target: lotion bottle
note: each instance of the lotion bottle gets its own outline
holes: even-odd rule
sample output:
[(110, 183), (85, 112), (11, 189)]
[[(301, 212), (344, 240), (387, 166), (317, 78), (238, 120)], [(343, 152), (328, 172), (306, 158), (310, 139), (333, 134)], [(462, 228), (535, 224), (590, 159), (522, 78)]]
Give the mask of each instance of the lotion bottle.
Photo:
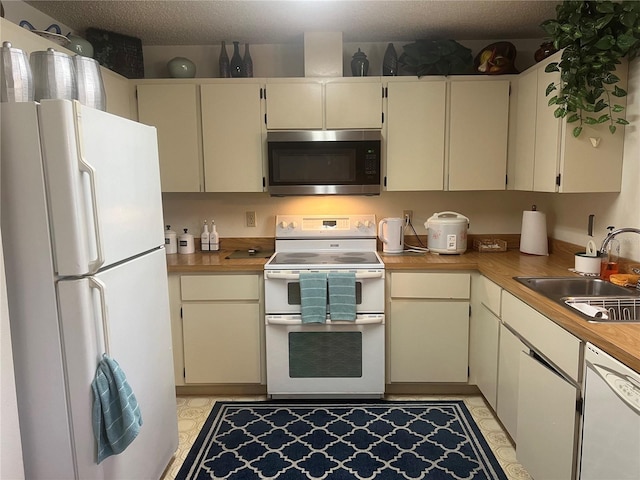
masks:
[(210, 251), (218, 251), (219, 249), (219, 235), (216, 229), (216, 226), (214, 221), (212, 219), (211, 224), (211, 230), (209, 238)]
[(207, 223), (205, 219), (203, 226), (203, 230), (201, 236), (201, 250), (204, 251), (209, 251), (210, 249), (210, 235)]

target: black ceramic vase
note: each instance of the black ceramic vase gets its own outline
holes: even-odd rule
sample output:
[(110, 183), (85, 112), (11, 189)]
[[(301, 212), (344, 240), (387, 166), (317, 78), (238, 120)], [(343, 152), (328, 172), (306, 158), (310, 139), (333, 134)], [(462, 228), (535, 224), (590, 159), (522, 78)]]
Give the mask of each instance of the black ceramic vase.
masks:
[(367, 76), (369, 64), (368, 60), (365, 53), (358, 48), (358, 50), (353, 56), (351, 63), (351, 67), (353, 77), (362, 76)]
[(233, 42), (234, 48), (234, 52), (231, 58), (230, 65), (230, 73), (232, 78), (244, 77), (245, 76), (244, 72), (244, 68), (242, 58), (239, 52), (239, 42), (235, 41)]
[(243, 64), (244, 72), (245, 76), (250, 78), (253, 77), (253, 64), (251, 56), (249, 50), (249, 44), (245, 44), (245, 48), (243, 60)]
[(224, 40), (221, 43), (221, 50), (219, 58), (219, 76), (222, 78), (230, 78), (230, 68), (229, 59), (228, 55), (226, 51), (226, 46)]
[(383, 76), (394, 76), (398, 75), (398, 65), (397, 54), (395, 49), (392, 43), (388, 43), (388, 45), (383, 58), (382, 72)]

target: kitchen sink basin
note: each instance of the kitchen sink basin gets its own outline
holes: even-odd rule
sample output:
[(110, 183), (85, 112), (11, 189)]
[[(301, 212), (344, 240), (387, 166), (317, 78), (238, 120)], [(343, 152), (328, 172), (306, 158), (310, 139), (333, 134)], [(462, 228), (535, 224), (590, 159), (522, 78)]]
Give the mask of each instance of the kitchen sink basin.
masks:
[(582, 277), (513, 277), (518, 281), (524, 285), (541, 294), (555, 300), (565, 297), (598, 296), (626, 296), (630, 294), (630, 290), (625, 287), (619, 286), (598, 278)]
[(580, 315), (584, 319), (591, 322), (640, 323), (640, 292), (625, 287), (619, 286), (598, 278), (582, 277), (513, 277), (520, 283)]

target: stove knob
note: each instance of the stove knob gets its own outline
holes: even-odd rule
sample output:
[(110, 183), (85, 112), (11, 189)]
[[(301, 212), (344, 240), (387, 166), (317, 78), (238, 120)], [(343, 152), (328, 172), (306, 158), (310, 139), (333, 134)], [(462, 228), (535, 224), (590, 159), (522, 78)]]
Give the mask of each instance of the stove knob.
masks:
[(290, 226), (289, 225), (286, 221), (282, 221), (277, 225), (282, 229), (286, 229)]
[(366, 221), (365, 223), (365, 227), (368, 229), (370, 229), (374, 227), (374, 224), (370, 221)]
[(355, 225), (357, 229), (359, 229), (366, 228), (365, 224), (364, 224), (360, 221), (358, 220)]
[(293, 221), (295, 222), (291, 222), (289, 226), (290, 229), (296, 229), (297, 227), (297, 222)]

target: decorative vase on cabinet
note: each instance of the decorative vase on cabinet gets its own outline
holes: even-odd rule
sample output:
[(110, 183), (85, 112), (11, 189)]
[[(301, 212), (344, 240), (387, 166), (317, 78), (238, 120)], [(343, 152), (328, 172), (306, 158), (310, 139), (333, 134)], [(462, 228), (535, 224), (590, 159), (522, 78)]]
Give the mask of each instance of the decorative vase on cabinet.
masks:
[(243, 60), (244, 73), (246, 77), (251, 78), (253, 77), (253, 64), (251, 56), (249, 50), (249, 43), (245, 44), (245, 48)]
[(234, 52), (231, 58), (230, 65), (230, 71), (231, 77), (236, 78), (245, 76), (244, 71), (244, 67), (243, 63), (242, 58), (239, 52), (239, 42), (235, 41), (233, 42), (234, 48)]
[(358, 48), (358, 50), (353, 56), (351, 63), (352, 76), (367, 76), (369, 64), (368, 60), (365, 53)]
[(222, 78), (230, 78), (230, 64), (228, 55), (226, 49), (226, 45), (223, 40), (221, 43), (221, 50), (219, 58), (219, 76)]
[(383, 58), (382, 72), (383, 76), (396, 76), (398, 73), (398, 67), (397, 54), (395, 49), (392, 43), (388, 43), (388, 45)]

